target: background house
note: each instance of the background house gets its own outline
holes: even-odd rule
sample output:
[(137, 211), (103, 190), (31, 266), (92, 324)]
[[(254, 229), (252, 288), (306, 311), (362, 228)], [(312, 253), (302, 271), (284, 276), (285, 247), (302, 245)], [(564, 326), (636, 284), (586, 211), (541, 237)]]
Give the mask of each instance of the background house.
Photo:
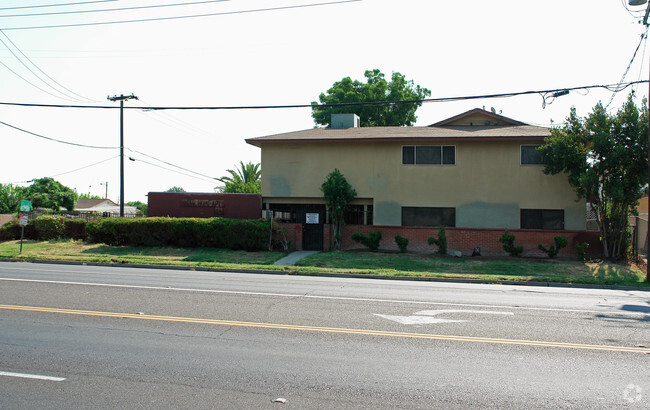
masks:
[[(97, 212), (115, 214), (120, 214), (120, 206), (111, 200), (109, 199), (92, 199), (82, 198), (77, 201), (75, 207), (75, 211), (84, 212)], [(124, 205), (124, 216), (135, 216), (139, 214), (139, 211), (136, 207)]]

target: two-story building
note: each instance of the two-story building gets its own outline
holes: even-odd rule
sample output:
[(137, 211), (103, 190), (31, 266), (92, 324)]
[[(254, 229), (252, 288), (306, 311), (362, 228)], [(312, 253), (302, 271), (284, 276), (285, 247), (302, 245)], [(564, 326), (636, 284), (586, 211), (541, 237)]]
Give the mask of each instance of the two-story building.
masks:
[(475, 109), (425, 127), (359, 127), (358, 117), (353, 114), (334, 115), (331, 128), (318, 128), (248, 139), (248, 143), (261, 148), (263, 208), (273, 211), (283, 219), (308, 225), (308, 220), (321, 224), (326, 221), (325, 203), (319, 188), (328, 174), (338, 168), (358, 193), (346, 218), (348, 224), (388, 227), (439, 227), (503, 230), (528, 229), (532, 230), (585, 231), (585, 201), (576, 201), (576, 196), (565, 175), (545, 175), (536, 149), (551, 132), (547, 127), (532, 126), (482, 109)]

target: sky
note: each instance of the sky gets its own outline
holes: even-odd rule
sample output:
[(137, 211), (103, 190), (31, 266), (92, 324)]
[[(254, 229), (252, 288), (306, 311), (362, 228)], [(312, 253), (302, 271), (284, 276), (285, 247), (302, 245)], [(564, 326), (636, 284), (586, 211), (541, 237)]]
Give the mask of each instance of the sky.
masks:
[[(0, 183), (27, 186), (34, 178), (51, 177), (80, 193), (105, 196), (118, 203), (120, 194), (119, 148), (120, 126), (119, 102), (108, 101), (107, 97), (132, 94), (139, 98), (125, 101), (124, 136), (125, 160), (125, 201), (147, 201), (147, 193), (163, 191), (176, 186), (191, 192), (213, 192), (220, 178), (241, 162), (260, 163), (260, 149), (245, 143), (245, 139), (315, 127), (309, 108), (220, 110), (145, 110), (149, 107), (218, 107), (309, 104), (344, 76), (364, 81), (364, 70), (379, 69), (388, 77), (396, 71), (431, 91), (431, 99), (568, 88), (619, 83), (629, 65), (624, 82), (648, 80), (648, 50), (641, 38), (646, 29), (641, 23), (646, 6), (627, 6), (627, 0), (466, 1), (396, 0), (331, 1), (323, 0), (237, 0), (200, 2), (192, 0), (3, 0), (0, 5), (0, 103), (101, 106), (106, 108), (35, 107), (0, 104)], [(599, 100), (615, 113), (633, 89), (638, 103), (649, 94), (647, 82), (615, 93), (603, 88), (576, 90), (555, 99), (537, 93), (514, 97), (425, 103), (418, 109), (416, 126), (425, 126), (475, 108), (493, 109), (504, 116), (535, 125), (562, 124), (573, 106), (584, 117)], [(154, 5), (175, 5), (123, 10)]]

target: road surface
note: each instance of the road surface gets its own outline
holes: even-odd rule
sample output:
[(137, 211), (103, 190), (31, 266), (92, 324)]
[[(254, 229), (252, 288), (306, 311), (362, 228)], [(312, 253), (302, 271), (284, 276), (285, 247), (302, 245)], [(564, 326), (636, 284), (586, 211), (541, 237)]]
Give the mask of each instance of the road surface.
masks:
[(209, 272), (156, 269), (0, 262), (0, 408), (144, 407), (149, 408), (486, 408), (650, 408), (650, 310), (650, 292), (602, 289), (461, 284), (457, 283)]

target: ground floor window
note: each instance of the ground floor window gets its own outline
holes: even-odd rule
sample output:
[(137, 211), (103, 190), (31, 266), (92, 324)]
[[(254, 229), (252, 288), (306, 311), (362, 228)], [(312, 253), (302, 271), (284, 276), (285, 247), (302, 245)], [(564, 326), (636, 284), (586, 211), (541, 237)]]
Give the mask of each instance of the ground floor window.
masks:
[(564, 230), (564, 210), (533, 209), (520, 209), (520, 225), (521, 229), (535, 229), (558, 230)]
[(436, 226), (455, 227), (455, 208), (435, 207), (402, 207), (402, 226)]
[(344, 215), (344, 220), (345, 224), (350, 225), (372, 225), (373, 221), (373, 205), (347, 205)]

